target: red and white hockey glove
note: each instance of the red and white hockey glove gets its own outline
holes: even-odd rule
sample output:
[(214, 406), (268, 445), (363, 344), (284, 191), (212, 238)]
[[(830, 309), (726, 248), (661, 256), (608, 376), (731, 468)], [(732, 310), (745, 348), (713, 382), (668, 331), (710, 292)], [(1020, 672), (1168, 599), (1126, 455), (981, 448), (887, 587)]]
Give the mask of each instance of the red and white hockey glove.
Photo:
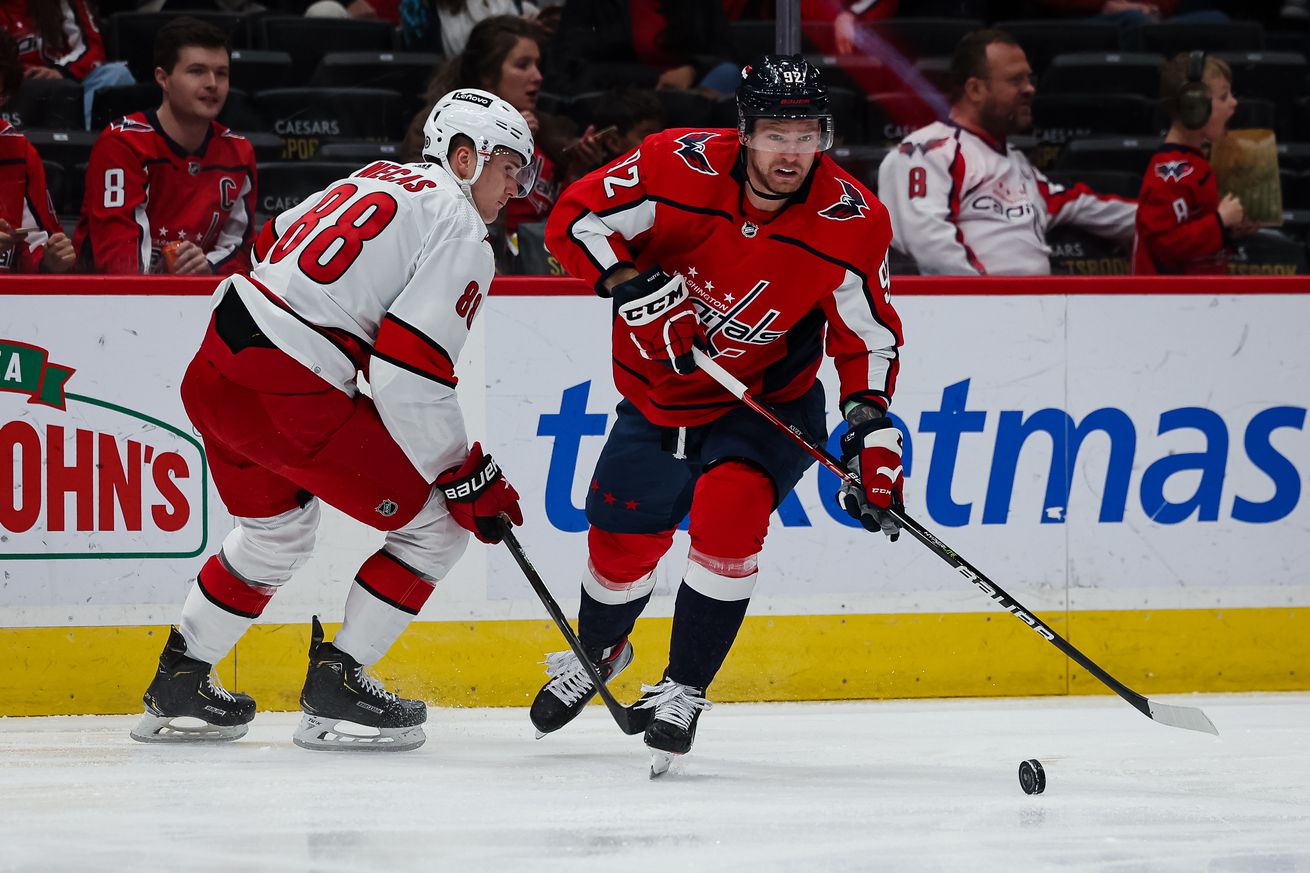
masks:
[(449, 512), (455, 521), (485, 543), (499, 543), (503, 537), (504, 523), (500, 513), (505, 513), (514, 525), (523, 525), (523, 520), (516, 491), (505, 479), (501, 470), (490, 455), (484, 455), (479, 442), (475, 442), (463, 464), (442, 473), (435, 483), (445, 498)]
[(871, 532), (882, 531), (893, 543), (899, 538), (900, 528), (887, 509), (903, 507), (902, 435), (887, 417), (881, 416), (851, 425), (841, 441), (843, 462), (848, 470), (860, 477), (862, 488), (845, 479), (837, 498), (849, 514)]
[(645, 359), (669, 364), (678, 375), (689, 375), (696, 370), (691, 348), (698, 341), (705, 342), (705, 335), (698, 320), (681, 275), (670, 276), (656, 265), (633, 278), (616, 285), (613, 290), (617, 342), (620, 330), (618, 323), (622, 323), (630, 340)]

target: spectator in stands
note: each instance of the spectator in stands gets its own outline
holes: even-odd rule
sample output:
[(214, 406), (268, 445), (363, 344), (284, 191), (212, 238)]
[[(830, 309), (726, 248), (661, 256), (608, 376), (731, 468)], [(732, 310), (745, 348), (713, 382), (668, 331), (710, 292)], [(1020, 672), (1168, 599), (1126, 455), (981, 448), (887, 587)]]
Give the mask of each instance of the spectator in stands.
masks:
[(569, 183), (606, 163), (637, 148), (645, 138), (666, 128), (663, 106), (653, 91), (642, 89), (617, 89), (607, 93), (597, 101), (591, 115), (592, 127), (596, 132), (599, 149), (590, 162), (575, 161), (571, 163)]
[(102, 273), (228, 274), (248, 269), (256, 191), (256, 161), (251, 143), (215, 121), (223, 108), (229, 89), (230, 51), (227, 35), (219, 28), (188, 16), (170, 20), (158, 33), (154, 42), (155, 78), (164, 95), (159, 108), (129, 115), (112, 123), (99, 137), (91, 152), (76, 245), (87, 269)]
[(1097, 195), (1081, 184), (1069, 189), (1048, 181), (1006, 137), (1031, 129), (1034, 88), (1031, 70), (1022, 49), (1010, 35), (996, 30), (978, 30), (963, 37), (952, 58), (952, 105), (948, 121), (936, 122), (908, 135), (879, 167), (879, 197), (891, 213), (896, 251), (913, 259), (923, 274), (1049, 274), (1050, 267), (1046, 233), (1059, 225), (1071, 225), (1128, 243), (1133, 236), (1135, 204), (1122, 198)]
[(1153, 157), (1143, 180), (1136, 223), (1137, 235), (1133, 256), (1133, 270), (1139, 274), (1226, 274), (1228, 243), (1234, 238), (1254, 232), (1257, 225), (1246, 220), (1242, 202), (1231, 193), (1220, 200), (1216, 180), (1201, 147), (1226, 135), (1226, 126), (1238, 106), (1232, 92), (1232, 72), (1227, 62), (1200, 51), (1174, 57), (1161, 68), (1161, 98), (1172, 124), (1161, 148)]
[(565, 6), (560, 26), (558, 53), (566, 62), (561, 76), (581, 90), (626, 86), (662, 89), (703, 89), (717, 95), (734, 93), (740, 76), (740, 65), (732, 62), (732, 37), (722, 4), (708, 0), (571, 0)]
[(440, 27), (443, 52), (448, 58), (464, 51), (474, 26), (481, 21), (491, 17), (503, 15), (514, 15), (531, 19), (538, 15), (538, 5), (524, 0), (434, 0)]
[[(29, 141), (6, 121), (0, 119), (0, 273), (66, 272), (73, 267), (75, 259), (72, 242), (62, 231), (51, 204), (41, 159)], [(4, 106), (23, 84), (23, 71), (17, 43), (8, 33), (0, 31), (0, 109)]]
[(90, 129), (93, 94), (100, 88), (131, 84), (133, 80), (125, 62), (107, 62), (102, 36), (85, 0), (0, 0), (0, 25), (18, 44), (25, 76), (30, 79), (71, 79), (83, 85), (85, 124)]
[(599, 163), (600, 144), (594, 141), (594, 126), (577, 138), (572, 122), (537, 110), (537, 100), (543, 78), (539, 68), (541, 34), (534, 22), (514, 16), (497, 16), (480, 21), (471, 32), (464, 52), (447, 60), (427, 88), (426, 108), (415, 116), (401, 148), (402, 161), (420, 161), (423, 143), (423, 124), (441, 96), (457, 88), (472, 87), (488, 90), (514, 106), (524, 117), (534, 136), (538, 169), (536, 188), (525, 198), (511, 200), (504, 213), (505, 230), (511, 234), (521, 222), (544, 221), (558, 194), (562, 181), (568, 177), (570, 162)]

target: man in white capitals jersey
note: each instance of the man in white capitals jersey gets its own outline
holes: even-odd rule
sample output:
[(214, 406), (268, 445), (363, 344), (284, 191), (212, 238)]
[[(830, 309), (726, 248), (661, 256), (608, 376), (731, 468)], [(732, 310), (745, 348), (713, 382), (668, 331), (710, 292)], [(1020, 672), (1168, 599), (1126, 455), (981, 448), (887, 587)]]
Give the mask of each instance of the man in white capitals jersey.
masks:
[(878, 196), (890, 212), (896, 250), (913, 258), (922, 274), (969, 275), (1035, 275), (1050, 274), (1048, 232), (1061, 225), (1075, 225), (1099, 236), (1130, 243), (1134, 236), (1136, 202), (1095, 193), (1082, 184), (1069, 188), (1051, 182), (1032, 166), (1024, 154), (1006, 143), (1007, 136), (1031, 129), (1034, 88), (1027, 57), (1014, 39), (1002, 31), (984, 30), (966, 34), (957, 47), (950, 67), (955, 89), (950, 117), (909, 134), (880, 165)]
[[(424, 163), (402, 165), (379, 160), (269, 221), (256, 244), (253, 271), (220, 284), (209, 329), (181, 385), (182, 400), (204, 443), (215, 484), (238, 525), (200, 571), (161, 655), (158, 671), (144, 697), (147, 712), (131, 735), (141, 741), (228, 740), (243, 736), (256, 708), (250, 696), (224, 690), (211, 672), (313, 549), (320, 499), (386, 534), (384, 546), (364, 562), (347, 594), (343, 627), (329, 644), (315, 616), (296, 744), (309, 748), (410, 749), (423, 744), (426, 704), (396, 697), (367, 671), (397, 639), (465, 549), (470, 531), (487, 543), (500, 541), (503, 513), (521, 525), (518, 496), (477, 442), (470, 448), (456, 395), (454, 366), (494, 274), (493, 256), (486, 229), (510, 199), (532, 190), (533, 138), (520, 113), (491, 93), (463, 88), (439, 100), (425, 126)], [(356, 390), (359, 372), (368, 378), (372, 399)], [(173, 723), (184, 715), (204, 721), (198, 729)], [(367, 730), (337, 729), (344, 720)]]

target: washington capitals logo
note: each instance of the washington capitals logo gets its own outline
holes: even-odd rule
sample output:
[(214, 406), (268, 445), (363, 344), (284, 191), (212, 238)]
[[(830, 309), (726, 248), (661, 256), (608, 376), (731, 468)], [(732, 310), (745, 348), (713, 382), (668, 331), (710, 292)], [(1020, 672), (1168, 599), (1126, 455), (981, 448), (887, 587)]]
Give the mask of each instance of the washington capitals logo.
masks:
[(1193, 168), (1188, 160), (1176, 160), (1162, 163), (1156, 165), (1155, 169), (1157, 176), (1163, 180), (1179, 182), (1193, 172)]
[(949, 142), (950, 138), (942, 137), (944, 138), (937, 138), (921, 143), (902, 142), (898, 147), (898, 152), (911, 157), (916, 151), (925, 155)]
[(837, 179), (844, 192), (839, 201), (822, 210), (819, 215), (826, 218), (838, 221), (843, 221), (863, 217), (868, 205), (862, 193), (852, 184), (844, 180)]
[(705, 153), (705, 144), (717, 134), (706, 132), (695, 132), (684, 135), (675, 141), (680, 145), (676, 153), (691, 169), (706, 175), (718, 175), (717, 171), (711, 166)]
[(116, 121), (112, 122), (110, 126), (112, 130), (122, 132), (138, 132), (147, 133), (152, 132), (153, 128), (148, 124), (133, 120), (127, 117), (123, 117)]

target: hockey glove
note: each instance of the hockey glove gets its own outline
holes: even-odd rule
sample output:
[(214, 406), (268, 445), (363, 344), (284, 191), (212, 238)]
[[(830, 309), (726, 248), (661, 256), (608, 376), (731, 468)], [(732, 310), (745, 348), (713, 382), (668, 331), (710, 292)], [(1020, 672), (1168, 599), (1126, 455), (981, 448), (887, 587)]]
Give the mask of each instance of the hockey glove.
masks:
[(838, 495), (839, 504), (869, 532), (881, 531), (894, 543), (899, 537), (901, 529), (887, 509), (903, 507), (903, 482), (901, 453), (902, 435), (887, 417), (878, 417), (851, 425), (841, 441), (843, 462), (847, 469), (861, 479), (862, 488), (845, 479)]
[[(681, 275), (670, 276), (656, 265), (633, 278), (616, 285), (613, 290), (616, 322), (622, 322), (630, 340), (646, 360), (668, 363), (678, 375), (689, 375), (696, 370), (692, 352), (693, 345), (699, 340), (703, 343), (705, 338)], [(619, 329), (616, 323), (616, 341)]]
[(500, 516), (504, 512), (514, 525), (523, 525), (523, 520), (516, 490), (506, 481), (500, 469), (489, 455), (484, 455), (479, 443), (475, 442), (463, 464), (442, 473), (435, 483), (445, 498), (448, 510), (457, 523), (474, 534), (481, 542), (494, 544), (502, 541), (505, 522)]

